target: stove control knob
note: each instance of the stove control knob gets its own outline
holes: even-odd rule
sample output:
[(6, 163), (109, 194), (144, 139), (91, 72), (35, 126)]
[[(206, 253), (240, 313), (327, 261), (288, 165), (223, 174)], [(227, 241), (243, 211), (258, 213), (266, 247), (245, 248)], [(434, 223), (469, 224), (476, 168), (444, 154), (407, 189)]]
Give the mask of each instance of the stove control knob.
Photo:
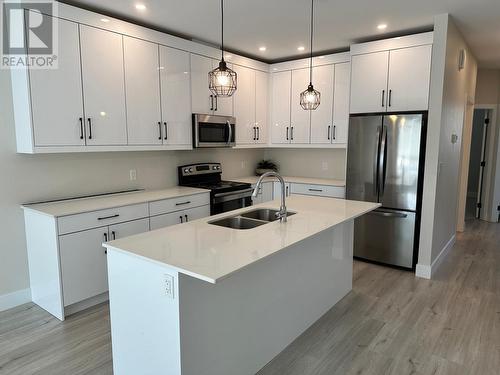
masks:
[(218, 168), (215, 166), (213, 166), (212, 169), (215, 170)]
[(189, 168), (189, 173), (190, 173), (194, 170), (192, 168)]
[(184, 171), (184, 173), (189, 173), (189, 169), (187, 168), (185, 168)]
[(220, 166), (215, 167), (218, 169), (216, 170), (220, 170)]

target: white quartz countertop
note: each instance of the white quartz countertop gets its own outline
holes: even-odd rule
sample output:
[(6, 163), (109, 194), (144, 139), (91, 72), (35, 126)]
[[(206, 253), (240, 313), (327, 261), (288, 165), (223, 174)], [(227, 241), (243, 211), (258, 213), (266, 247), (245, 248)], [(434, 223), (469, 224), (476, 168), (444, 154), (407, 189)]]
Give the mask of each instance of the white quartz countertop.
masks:
[(45, 203), (28, 205), (24, 205), (23, 208), (33, 210), (51, 216), (58, 217), (100, 210), (131, 205), (185, 196), (211, 192), (208, 190), (179, 186), (160, 190), (148, 190), (115, 194), (110, 194), (94, 197), (75, 199)]
[[(345, 180), (331, 179), (319, 178), (303, 177), (283, 176), (285, 182), (300, 183), (306, 184), (321, 185), (326, 185), (344, 187), (345, 185)], [(245, 177), (226, 178), (228, 180), (247, 183), (255, 184), (259, 178), (259, 176), (249, 176)], [(278, 181), (274, 178), (266, 179), (265, 181)]]
[(362, 202), (328, 198), (296, 195), (287, 199), (287, 209), (297, 213), (289, 217), (287, 223), (273, 222), (251, 229), (243, 230), (231, 229), (207, 223), (220, 218), (233, 216), (259, 208), (280, 208), (278, 200), (257, 205), (182, 224), (172, 226), (106, 243), (108, 249), (122, 252), (160, 264), (169, 266), (182, 273), (211, 283), (215, 283), (231, 274), (286, 248), (300, 241), (373, 210), (380, 206), (376, 203)]

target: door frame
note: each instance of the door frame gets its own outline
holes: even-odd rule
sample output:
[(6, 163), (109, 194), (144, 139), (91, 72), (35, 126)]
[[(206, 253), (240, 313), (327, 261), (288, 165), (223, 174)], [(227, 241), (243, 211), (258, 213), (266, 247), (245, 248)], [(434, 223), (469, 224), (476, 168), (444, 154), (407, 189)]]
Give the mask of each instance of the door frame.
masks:
[[(485, 185), (484, 181), (487, 156), (488, 144), (488, 137), (491, 120), (491, 111), (484, 108), (485, 114), (483, 123), (481, 149), (481, 158), (479, 178), (477, 183), (478, 185), (478, 194), (476, 204), (476, 218), (481, 219), (482, 208), (487, 208), (484, 202), (484, 195)], [(474, 108), (474, 113), (476, 109), (478, 110), (484, 110), (479, 108)]]

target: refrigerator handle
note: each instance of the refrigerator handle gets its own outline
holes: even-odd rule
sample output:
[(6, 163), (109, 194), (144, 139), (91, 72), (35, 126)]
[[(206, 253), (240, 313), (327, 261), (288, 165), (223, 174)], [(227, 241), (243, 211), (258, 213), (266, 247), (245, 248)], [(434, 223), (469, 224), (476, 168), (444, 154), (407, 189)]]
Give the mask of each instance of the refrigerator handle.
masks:
[(387, 148), (387, 130), (386, 126), (382, 126), (382, 132), (380, 142), (379, 160), (378, 165), (378, 188), (380, 196), (380, 200), (384, 193), (385, 187), (386, 168)]
[(373, 160), (373, 189), (374, 195), (378, 196), (379, 190), (379, 168), (380, 148), (381, 132), (381, 128), (379, 125), (377, 128), (376, 137), (375, 150), (375, 154)]

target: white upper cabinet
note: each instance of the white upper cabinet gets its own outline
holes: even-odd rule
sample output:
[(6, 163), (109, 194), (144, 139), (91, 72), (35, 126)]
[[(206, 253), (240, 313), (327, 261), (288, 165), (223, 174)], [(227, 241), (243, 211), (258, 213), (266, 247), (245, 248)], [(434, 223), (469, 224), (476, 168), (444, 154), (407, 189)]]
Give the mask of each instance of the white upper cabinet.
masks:
[(283, 71), (283, 72), (272, 73), (272, 95), (271, 99), (272, 103), (271, 110), (271, 132), (270, 130), (272, 144), (289, 143), (290, 141), (290, 113), (291, 81), (292, 71)]
[(153, 43), (134, 38), (124, 37), (124, 61), (128, 139), (129, 144), (139, 145), (162, 144), (162, 128), (160, 106), (160, 90), (158, 64), (158, 45)]
[(83, 123), (83, 104), (81, 80), (78, 23), (58, 19), (59, 36), (58, 69), (29, 69), (34, 142), (35, 146), (76, 146), (85, 145), (85, 139)]
[(334, 89), (333, 112), (333, 125), (331, 137), (332, 144), (346, 144), (348, 135), (349, 113), (350, 71), (350, 62), (337, 64), (335, 66)]
[(389, 66), (388, 95), (387, 111), (395, 111), (428, 110), (428, 105), (430, 77), (432, 45), (424, 45), (415, 47), (398, 49), (390, 51)]
[(81, 55), (85, 114), (87, 130), (87, 145), (127, 145), (126, 114), (123, 57), (123, 37), (119, 34), (83, 25), (80, 25)]
[(236, 119), (236, 142), (239, 144), (253, 144), (257, 139), (256, 116), (256, 80), (255, 71), (252, 69), (236, 65), (235, 70), (238, 76), (238, 85), (237, 90), (234, 94), (234, 115)]
[(361, 113), (386, 112), (387, 94), (387, 84), (389, 64), (389, 51), (379, 52), (352, 56), (351, 69), (352, 69), (351, 78), (350, 113)]
[[(209, 89), (208, 73), (213, 69), (218, 66), (218, 61), (210, 58), (194, 54), (191, 54), (191, 81), (192, 103), (192, 112), (197, 113), (232, 116), (233, 114), (233, 97), (223, 98), (215, 96)], [(233, 68), (229, 63), (228, 67)]]
[(292, 70), (292, 85), (290, 103), (291, 101), (291, 116), (290, 139), (291, 143), (298, 144), (308, 144), (310, 141), (310, 125), (311, 111), (303, 109), (300, 104), (300, 93), (307, 89), (310, 80), (309, 77), (309, 68)]
[(163, 131), (163, 143), (170, 145), (192, 145), (192, 124), (191, 101), (190, 62), (190, 54), (184, 51), (162, 46), (160, 46), (160, 68), (161, 90), (161, 100)]
[(256, 81), (256, 118), (257, 138), (256, 143), (262, 144), (267, 142), (268, 136), (268, 81), (269, 77), (267, 73), (259, 71), (255, 71)]
[(335, 69), (334, 65), (326, 65), (313, 68), (313, 82), (315, 89), (319, 91), (321, 95), (321, 99), (319, 107), (315, 110), (311, 110), (311, 143), (316, 144), (328, 144), (332, 142), (333, 128), (333, 116), (334, 94), (334, 75)]

